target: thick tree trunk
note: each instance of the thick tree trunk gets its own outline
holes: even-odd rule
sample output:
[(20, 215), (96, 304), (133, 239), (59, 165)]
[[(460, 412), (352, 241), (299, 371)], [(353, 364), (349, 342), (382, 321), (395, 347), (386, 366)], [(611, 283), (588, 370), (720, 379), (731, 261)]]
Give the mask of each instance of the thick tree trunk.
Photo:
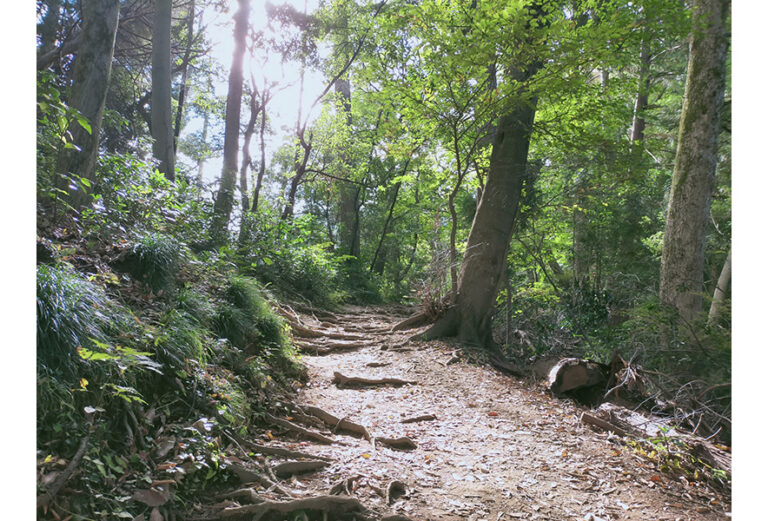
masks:
[(151, 105), (151, 132), (153, 140), (153, 157), (159, 161), (158, 169), (172, 182), (175, 178), (175, 161), (172, 120), (171, 75), (171, 22), (172, 0), (156, 0), (153, 26), (152, 31), (152, 82)]
[(730, 249), (717, 282), (712, 301), (710, 307), (708, 317), (708, 325), (715, 325), (719, 320), (727, 295), (731, 279), (731, 251)]
[(57, 171), (62, 175), (57, 181), (58, 187), (67, 191), (70, 205), (77, 209), (86, 203), (86, 194), (80, 189), (73, 188), (68, 178), (68, 174), (75, 174), (92, 181), (96, 159), (103, 113), (110, 78), (120, 4), (119, 0), (86, 0), (83, 4), (83, 15), (84, 23), (82, 40), (84, 43), (77, 55), (75, 64), (72, 90), (69, 101), (70, 105), (78, 110), (89, 122), (91, 129), (90, 134), (77, 123), (70, 126), (72, 141), (80, 150), (64, 149), (58, 159)]
[(683, 319), (690, 321), (702, 310), (703, 275), (706, 231), (717, 162), (717, 143), (724, 95), (728, 41), (726, 34), (730, 2), (726, 0), (695, 0), (693, 9), (694, 27), (691, 36), (687, 79), (676, 154), (663, 247), (659, 295), (661, 301), (674, 307)]
[[(500, 119), (494, 139), (486, 185), (472, 224), (459, 276), (458, 291), (455, 304), (425, 333), (426, 339), (444, 336), (456, 336), (462, 341), (473, 344), (492, 345), (491, 320), (496, 297), (503, 273), (509, 244), (514, 225), (526, 170), (527, 158), (537, 99), (528, 99), (519, 101), (518, 106)], [(531, 65), (526, 71), (513, 71), (512, 78), (524, 84), (538, 71), (538, 65)], [(519, 95), (526, 97), (522, 88)]]
[(234, 35), (235, 45), (232, 64), (229, 77), (225, 121), (224, 157), (220, 185), (214, 204), (214, 212), (211, 229), (211, 237), (214, 243), (221, 246), (226, 240), (228, 227), (233, 205), (236, 180), (238, 169), (238, 157), (240, 114), (244, 75), (243, 70), (250, 5), (250, 0), (238, 0), (239, 7), (234, 17), (235, 21)]
[[(340, 187), (340, 217), (338, 238), (341, 253), (356, 257), (360, 256), (360, 240), (357, 211), (360, 188), (354, 184), (341, 182)], [(335, 90), (344, 113), (347, 130), (351, 127), (352, 122), (351, 109), (351, 87), (348, 79), (338, 79), (335, 85)], [(342, 159), (347, 176), (351, 176), (349, 158), (345, 155)]]

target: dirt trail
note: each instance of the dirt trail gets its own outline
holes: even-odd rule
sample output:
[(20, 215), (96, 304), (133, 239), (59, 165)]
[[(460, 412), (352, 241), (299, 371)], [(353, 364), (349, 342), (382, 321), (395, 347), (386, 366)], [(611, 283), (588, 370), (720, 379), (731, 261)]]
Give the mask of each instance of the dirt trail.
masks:
[[(702, 488), (658, 474), (649, 464), (607, 434), (594, 432), (578, 421), (583, 406), (550, 397), (534, 384), (510, 378), (488, 367), (475, 365), (457, 357), (457, 347), (444, 342), (406, 342), (414, 332), (389, 333), (389, 329), (404, 317), (390, 309), (346, 307), (343, 313), (312, 316), (293, 312), (307, 330), (299, 332), (311, 380), (297, 393), (296, 404), (317, 407), (340, 418), (364, 426), (372, 437), (396, 438), (407, 437), (415, 443), (416, 449), (400, 450), (331, 428), (318, 429), (333, 441), (330, 445), (304, 441), (285, 446), (331, 458), (331, 465), (313, 473), (295, 476), (286, 481), (292, 489), (309, 495), (327, 494), (333, 485), (359, 499), (375, 520), (396, 513), (414, 520), (484, 520), (539, 519), (562, 520), (723, 520), (729, 505), (712, 504)], [(334, 385), (334, 373), (368, 379), (394, 378), (416, 382), (402, 386), (384, 385), (364, 387)], [(402, 423), (405, 419), (431, 415), (436, 419)]]

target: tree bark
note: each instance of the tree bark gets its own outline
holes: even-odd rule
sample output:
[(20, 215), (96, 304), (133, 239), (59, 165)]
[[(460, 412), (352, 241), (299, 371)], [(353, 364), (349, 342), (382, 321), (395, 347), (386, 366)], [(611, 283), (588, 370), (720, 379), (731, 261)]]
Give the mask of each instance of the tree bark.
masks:
[(238, 157), (240, 114), (244, 75), (243, 69), (250, 7), (250, 0), (238, 0), (239, 7), (234, 17), (235, 21), (234, 35), (235, 45), (232, 64), (229, 76), (225, 121), (224, 158), (219, 190), (215, 198), (213, 219), (211, 229), (211, 238), (217, 246), (225, 243), (227, 236), (227, 231), (232, 211), (238, 166)]
[[(522, 87), (519, 94), (522, 98), (514, 109), (500, 118), (493, 144), (486, 186), (476, 212), (467, 242), (466, 250), (461, 267), (455, 304), (424, 334), (427, 339), (445, 336), (456, 336), (463, 342), (482, 345), (492, 345), (491, 322), (496, 296), (504, 269), (509, 244), (514, 225), (526, 170), (527, 158), (536, 107), (537, 99), (526, 96)], [(532, 64), (525, 69), (512, 70), (509, 75), (523, 85), (539, 70), (540, 64)]]
[(256, 212), (258, 208), (258, 202), (261, 188), (266, 167), (265, 136), (266, 122), (267, 115), (266, 112), (266, 103), (269, 101), (265, 91), (262, 97), (261, 104), (261, 119), (259, 133), (260, 159), (258, 172), (253, 194), (251, 211)]
[(717, 324), (721, 314), (723, 305), (724, 305), (730, 284), (731, 278), (731, 252), (730, 248), (727, 257), (717, 282), (712, 301), (710, 306), (707, 323), (711, 326)]
[(102, 119), (111, 72), (120, 5), (119, 0), (85, 0), (83, 4), (83, 44), (76, 58), (72, 88), (69, 103), (88, 119), (91, 129), (90, 134), (77, 123), (70, 125), (69, 131), (72, 136), (72, 141), (80, 150), (64, 149), (58, 158), (57, 171), (62, 175), (57, 180), (57, 187), (67, 191), (69, 204), (77, 210), (85, 204), (87, 194), (82, 190), (73, 187), (67, 174), (74, 174), (92, 181), (97, 155)]
[(188, 72), (193, 45), (194, 37), (195, 0), (191, 0), (187, 21), (187, 44), (184, 55), (182, 59), (182, 72), (179, 90), (177, 109), (175, 118), (173, 134), (174, 138), (174, 153), (177, 149), (178, 141), (180, 134), (181, 125), (186, 96), (188, 77)]
[(717, 145), (724, 94), (728, 43), (727, 24), (730, 5), (729, 0), (695, 0), (693, 10), (694, 27), (691, 34), (688, 70), (664, 239), (662, 257), (659, 296), (663, 303), (673, 306), (684, 320), (691, 321), (702, 309), (703, 275), (706, 231), (717, 162)]
[(172, 0), (156, 0), (152, 34), (152, 82), (151, 105), (151, 132), (153, 140), (153, 157), (159, 161), (158, 169), (171, 181), (175, 180), (175, 159), (172, 121), (171, 70), (171, 22)]

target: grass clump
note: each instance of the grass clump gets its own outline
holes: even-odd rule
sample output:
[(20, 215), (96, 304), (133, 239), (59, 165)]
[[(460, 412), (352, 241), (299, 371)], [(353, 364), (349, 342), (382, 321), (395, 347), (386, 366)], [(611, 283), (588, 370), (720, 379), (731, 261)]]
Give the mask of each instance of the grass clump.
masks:
[(104, 342), (112, 335), (116, 334), (128, 321), (127, 313), (109, 299), (101, 287), (87, 280), (66, 264), (51, 266), (42, 264), (37, 266), (37, 358), (39, 367), (52, 370), (66, 377), (74, 377), (77, 373), (78, 367), (83, 361), (77, 354), (77, 349), (80, 345), (91, 349), (95, 342)]
[[(291, 344), (287, 325), (282, 318), (273, 311), (256, 281), (247, 277), (233, 277), (224, 292), (227, 301), (219, 307), (214, 326), (216, 333), (230, 341), (234, 347), (242, 349), (245, 356), (255, 356), (278, 372), (290, 377), (300, 375), (301, 369)], [(261, 367), (254, 369), (257, 373), (261, 372)], [(251, 369), (246, 368), (246, 373), (252, 373)], [(258, 375), (253, 373), (254, 379), (258, 379)]]
[(170, 370), (168, 374), (183, 372), (189, 359), (197, 360), (204, 363), (206, 358), (203, 341), (203, 331), (195, 318), (186, 312), (174, 309), (170, 311), (162, 322), (162, 335), (155, 339), (156, 360)]
[(130, 271), (138, 278), (144, 282), (154, 291), (162, 290), (173, 286), (182, 260), (182, 245), (172, 237), (155, 233), (150, 233), (140, 237), (133, 246), (129, 255)]

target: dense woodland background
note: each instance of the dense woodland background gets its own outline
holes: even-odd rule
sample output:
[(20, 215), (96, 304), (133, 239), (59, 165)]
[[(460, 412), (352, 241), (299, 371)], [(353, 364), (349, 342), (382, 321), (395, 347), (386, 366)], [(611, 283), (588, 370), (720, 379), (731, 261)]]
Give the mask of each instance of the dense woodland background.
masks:
[[(729, 2), (648, 0), (629, 2), (606, 0), (521, 2), (475, 1), (323, 1), (315, 8), (257, 1), (169, 0), (88, 1), (38, 0), (36, 16), (37, 456), (75, 452), (82, 438), (98, 439), (105, 456), (85, 487), (95, 490), (136, 462), (124, 455), (141, 443), (143, 413), (151, 406), (173, 418), (208, 408), (221, 423), (244, 433), (271, 401), (272, 390), (302, 375), (285, 321), (272, 310), (276, 302), (293, 301), (331, 310), (344, 303), (413, 305), (428, 338), (456, 337), (518, 362), (542, 355), (575, 356), (608, 362), (614, 352), (654, 374), (653, 392), (677, 403), (680, 424), (731, 443), (731, 39)], [(216, 63), (210, 49), (222, 34), (232, 40), (232, 62)], [(116, 508), (115, 498), (73, 498), (72, 509)], [(227, 480), (224, 472), (188, 480), (190, 493), (210, 480)], [(290, 120), (275, 102), (295, 88)], [(285, 77), (269, 76), (268, 60), (284, 63)], [(209, 163), (220, 157), (223, 167), (211, 177)], [(207, 22), (212, 16), (228, 25), (215, 31)]]

